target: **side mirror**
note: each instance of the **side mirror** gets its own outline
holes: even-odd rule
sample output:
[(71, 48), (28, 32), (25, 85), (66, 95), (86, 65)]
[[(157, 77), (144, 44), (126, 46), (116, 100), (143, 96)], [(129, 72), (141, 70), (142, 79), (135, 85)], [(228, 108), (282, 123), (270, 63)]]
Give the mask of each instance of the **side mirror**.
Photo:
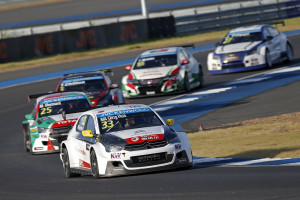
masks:
[(65, 121), (66, 119), (66, 114), (65, 110), (63, 110), (61, 111), (62, 117)]
[(28, 120), (34, 120), (34, 118), (33, 114), (28, 114), (24, 116), (26, 117), (25, 118)]
[(182, 60), (181, 64), (186, 65), (184, 64), (189, 64), (190, 63), (189, 60)]
[(170, 126), (174, 125), (175, 121), (174, 119), (167, 119), (166, 121), (168, 126)]
[(111, 83), (110, 89), (115, 89), (119, 87), (119, 85), (115, 83), (113, 83), (112, 85)]
[(130, 70), (132, 69), (132, 65), (127, 65), (129, 66), (125, 66), (125, 70), (131, 71)]
[(273, 38), (273, 36), (267, 36), (265, 40), (268, 41), (272, 40)]
[(93, 134), (91, 130), (83, 130), (82, 133), (83, 136), (86, 137), (93, 137)]

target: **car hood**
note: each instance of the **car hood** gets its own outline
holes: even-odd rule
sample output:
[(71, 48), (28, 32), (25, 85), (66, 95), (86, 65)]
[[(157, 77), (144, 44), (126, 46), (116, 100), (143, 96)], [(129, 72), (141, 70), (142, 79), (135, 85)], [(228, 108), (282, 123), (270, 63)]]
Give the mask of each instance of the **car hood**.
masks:
[(230, 53), (234, 52), (238, 52), (250, 50), (261, 43), (262, 42), (259, 41), (255, 42), (246, 42), (234, 44), (230, 44), (222, 46), (218, 46), (215, 51), (216, 54)]
[(66, 120), (64, 120), (61, 114), (57, 115), (55, 115), (44, 117), (38, 119), (37, 122), (38, 123), (40, 127), (45, 128), (50, 128), (61, 127), (65, 126), (74, 125), (79, 117), (80, 117), (83, 112), (79, 112), (81, 113), (76, 113), (66, 114)]
[(152, 79), (161, 78), (167, 76), (170, 72), (172, 70), (176, 68), (177, 66), (176, 64), (175, 66), (161, 67), (145, 69), (133, 70), (132, 71), (136, 78), (136, 79), (140, 80), (147, 79)]
[(154, 127), (149, 127), (133, 129), (115, 132), (110, 134), (121, 139), (126, 141), (127, 143), (132, 144), (142, 143), (146, 141), (150, 141), (148, 142), (163, 140), (166, 132), (164, 127), (162, 126), (156, 126)]

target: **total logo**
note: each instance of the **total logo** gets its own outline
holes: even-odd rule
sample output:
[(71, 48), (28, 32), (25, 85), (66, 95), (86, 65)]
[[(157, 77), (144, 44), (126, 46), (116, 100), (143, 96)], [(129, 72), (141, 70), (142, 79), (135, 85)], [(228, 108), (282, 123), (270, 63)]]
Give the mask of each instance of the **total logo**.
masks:
[(153, 134), (151, 135), (137, 136), (126, 139), (126, 141), (130, 143), (130, 144), (139, 143), (143, 143), (145, 141), (150, 141), (148, 142), (162, 140), (164, 136), (164, 134)]

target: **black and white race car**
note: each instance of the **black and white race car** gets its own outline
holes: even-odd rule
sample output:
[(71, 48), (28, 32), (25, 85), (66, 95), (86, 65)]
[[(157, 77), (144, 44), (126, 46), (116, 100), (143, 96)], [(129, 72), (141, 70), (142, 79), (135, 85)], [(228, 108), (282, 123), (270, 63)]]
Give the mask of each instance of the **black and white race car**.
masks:
[(241, 27), (231, 30), (218, 45), (214, 52), (208, 53), (207, 64), (209, 73), (213, 74), (251, 70), (268, 67), (272, 67), (273, 64), (284, 61), (291, 61), (293, 56), (293, 51), (291, 43), (287, 38), (285, 34), (281, 32), (271, 25), (251, 25), (253, 26)]
[(161, 170), (179, 168), (188, 168), (192, 166), (193, 162), (192, 153), (189, 140), (186, 133), (174, 131), (170, 126), (174, 124), (174, 120), (169, 119), (166, 124), (160, 116), (148, 106), (137, 104), (133, 105), (125, 105), (104, 107), (95, 109), (84, 113), (78, 120), (69, 134), (68, 139), (62, 142), (60, 156), (66, 177), (71, 177), (83, 174), (90, 174), (96, 178), (103, 176), (115, 176), (133, 174)]

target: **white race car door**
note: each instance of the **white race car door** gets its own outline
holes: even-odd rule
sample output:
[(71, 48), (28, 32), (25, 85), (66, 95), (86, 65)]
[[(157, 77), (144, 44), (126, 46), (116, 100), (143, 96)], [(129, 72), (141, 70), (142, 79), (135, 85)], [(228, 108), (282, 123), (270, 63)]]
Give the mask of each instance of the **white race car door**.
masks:
[(93, 118), (89, 115), (83, 115), (79, 120), (78, 124), (77, 125), (76, 130), (78, 133), (77, 139), (75, 143), (75, 150), (78, 157), (79, 167), (84, 170), (90, 170), (91, 166), (90, 165), (90, 155), (89, 150), (91, 145), (96, 142), (95, 138), (87, 137), (86, 137), (82, 135), (82, 131), (87, 130), (92, 130), (92, 133), (95, 129), (93, 125)]

